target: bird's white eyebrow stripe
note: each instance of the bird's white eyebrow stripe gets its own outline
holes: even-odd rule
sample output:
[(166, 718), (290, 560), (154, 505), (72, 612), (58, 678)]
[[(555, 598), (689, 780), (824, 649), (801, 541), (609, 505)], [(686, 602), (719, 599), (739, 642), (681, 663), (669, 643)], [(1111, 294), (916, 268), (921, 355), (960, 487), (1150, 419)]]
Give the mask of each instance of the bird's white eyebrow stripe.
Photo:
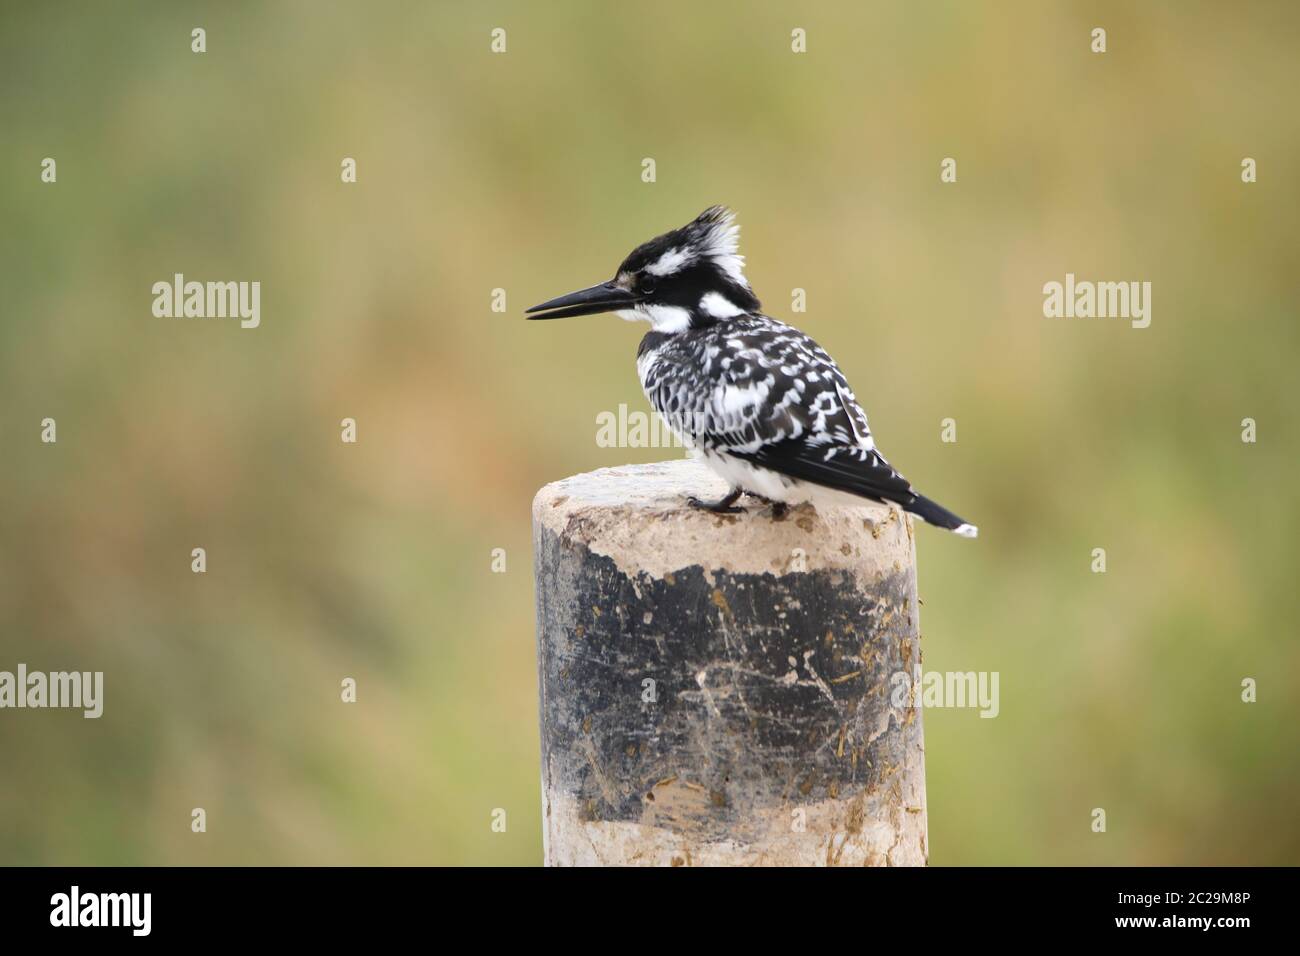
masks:
[(661, 255), (659, 259), (645, 267), (645, 271), (657, 276), (673, 274), (692, 261), (693, 255), (690, 251), (674, 247)]

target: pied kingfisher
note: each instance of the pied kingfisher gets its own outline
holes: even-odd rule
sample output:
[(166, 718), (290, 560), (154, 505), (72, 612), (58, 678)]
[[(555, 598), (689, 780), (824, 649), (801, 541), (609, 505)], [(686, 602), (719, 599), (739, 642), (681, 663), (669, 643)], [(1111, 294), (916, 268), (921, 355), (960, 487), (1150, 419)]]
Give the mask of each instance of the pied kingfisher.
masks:
[(832, 358), (806, 334), (760, 312), (760, 304), (744, 275), (734, 215), (723, 206), (713, 206), (686, 225), (640, 245), (621, 263), (613, 280), (545, 302), (526, 310), (531, 319), (548, 319), (609, 312), (651, 324), (638, 350), (637, 368), (647, 399), (689, 450), (728, 482), (731, 491), (716, 503), (690, 498), (691, 505), (718, 512), (738, 512), (734, 504), (742, 493), (771, 502), (778, 517), (789, 503), (852, 501), (852, 496), (894, 503), (927, 522), (973, 539), (978, 528), (916, 492), (876, 449), (866, 416)]

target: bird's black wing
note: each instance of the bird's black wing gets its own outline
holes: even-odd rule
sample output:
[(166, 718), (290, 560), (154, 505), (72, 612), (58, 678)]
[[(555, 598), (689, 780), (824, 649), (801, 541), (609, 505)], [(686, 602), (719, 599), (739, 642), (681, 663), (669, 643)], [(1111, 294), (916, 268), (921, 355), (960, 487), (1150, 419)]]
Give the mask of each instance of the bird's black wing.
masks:
[(793, 478), (872, 499), (892, 501), (902, 505), (909, 505), (917, 498), (908, 481), (874, 450), (851, 448), (830, 448), (813, 446), (797, 438), (765, 446), (753, 452), (732, 452), (736, 457)]

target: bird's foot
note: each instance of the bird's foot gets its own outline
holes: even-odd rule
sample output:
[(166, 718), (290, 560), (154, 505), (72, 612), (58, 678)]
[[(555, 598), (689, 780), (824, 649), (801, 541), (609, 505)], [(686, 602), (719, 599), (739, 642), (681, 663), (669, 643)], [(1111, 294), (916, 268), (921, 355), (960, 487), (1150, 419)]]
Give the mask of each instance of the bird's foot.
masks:
[(688, 504), (695, 508), (719, 514), (732, 514), (743, 513), (745, 509), (733, 506), (735, 501), (740, 497), (741, 491), (738, 489), (734, 489), (718, 501), (710, 502), (691, 496), (687, 500)]

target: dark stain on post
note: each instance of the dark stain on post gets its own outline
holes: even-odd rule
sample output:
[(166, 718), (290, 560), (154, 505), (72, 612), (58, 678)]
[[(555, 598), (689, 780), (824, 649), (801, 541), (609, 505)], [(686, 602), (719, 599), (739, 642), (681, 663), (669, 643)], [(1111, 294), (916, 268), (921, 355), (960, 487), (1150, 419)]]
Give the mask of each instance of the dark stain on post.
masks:
[[(850, 802), (842, 826), (849, 835), (863, 830), (868, 797), (903, 803), (891, 779), (922, 746), (921, 720), (911, 701), (892, 703), (897, 672), (911, 673), (920, 651), (912, 604), (916, 584), (911, 566), (865, 580), (844, 569), (752, 574), (690, 566), (659, 578), (642, 573), (631, 577), (607, 557), (591, 552), (577, 536), (536, 528), (542, 766), (545, 789), (572, 797), (585, 821), (634, 821), (667, 828), (696, 842), (760, 839), (772, 816), (759, 813), (832, 799)], [(827, 862), (839, 861), (827, 845)]]

